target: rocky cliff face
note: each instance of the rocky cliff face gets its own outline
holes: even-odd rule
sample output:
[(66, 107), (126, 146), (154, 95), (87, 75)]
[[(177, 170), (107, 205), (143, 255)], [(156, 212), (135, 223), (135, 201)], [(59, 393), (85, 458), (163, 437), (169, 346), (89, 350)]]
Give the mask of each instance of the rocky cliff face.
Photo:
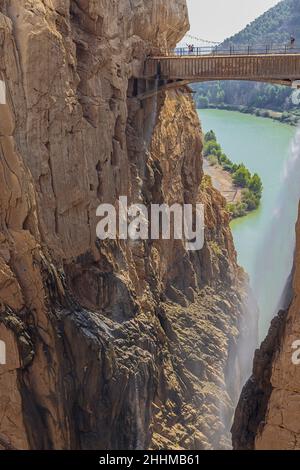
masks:
[(293, 344), (300, 339), (300, 323), (299, 319), (300, 303), (299, 299), (300, 287), (300, 216), (296, 228), (297, 238), (293, 277), (292, 292), (293, 298), (289, 309), (280, 313), (273, 321), (268, 336), (255, 356), (253, 374), (243, 390), (236, 413), (233, 429), (233, 439), (234, 449), (279, 450), (300, 450), (300, 425), (299, 421), (300, 407), (300, 365), (296, 365), (293, 361), (293, 356), (297, 351), (293, 348)]
[[(134, 89), (145, 85), (136, 81), (146, 56), (154, 48), (173, 47), (188, 28), (186, 0), (0, 0), (0, 79), (6, 83), (7, 104), (0, 106), (0, 337), (7, 345), (7, 364), (0, 367), (0, 446), (23, 449), (132, 449), (155, 447), (192, 449), (229, 447), (228, 430), (235, 400), (239, 390), (239, 372), (243, 358), (239, 348), (243, 338), (249, 334), (244, 286), (246, 281), (237, 264), (223, 199), (202, 175), (202, 144), (199, 122), (190, 97), (182, 91), (172, 91), (141, 103), (134, 95)], [(200, 252), (187, 252), (181, 241), (126, 242), (120, 240), (101, 242), (96, 238), (96, 208), (102, 202), (115, 204), (118, 197), (127, 194), (129, 203), (204, 202), (206, 207), (206, 243)]]

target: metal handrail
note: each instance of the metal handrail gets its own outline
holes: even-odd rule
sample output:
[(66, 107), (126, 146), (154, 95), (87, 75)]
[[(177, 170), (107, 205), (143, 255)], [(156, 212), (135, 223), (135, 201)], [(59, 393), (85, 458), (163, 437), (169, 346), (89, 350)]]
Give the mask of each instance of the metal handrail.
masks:
[[(300, 54), (300, 47), (293, 47), (289, 45), (249, 45), (247, 46), (237, 46), (223, 47), (219, 46), (201, 47), (193, 47), (193, 49), (186, 47), (179, 47), (169, 51), (165, 54), (168, 56), (181, 57), (191, 56), (189, 57), (194, 57), (210, 55), (216, 56), (219, 55), (261, 55), (284, 54)], [(162, 55), (161, 53), (158, 55)]]

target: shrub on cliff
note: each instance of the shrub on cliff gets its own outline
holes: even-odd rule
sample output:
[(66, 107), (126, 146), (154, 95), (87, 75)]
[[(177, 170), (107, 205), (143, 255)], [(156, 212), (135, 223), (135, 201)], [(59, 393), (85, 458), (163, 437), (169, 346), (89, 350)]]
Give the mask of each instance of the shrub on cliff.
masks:
[(248, 211), (247, 206), (245, 203), (241, 202), (237, 203), (231, 203), (227, 204), (227, 210), (229, 213), (232, 219), (233, 219), (245, 216), (246, 215)]

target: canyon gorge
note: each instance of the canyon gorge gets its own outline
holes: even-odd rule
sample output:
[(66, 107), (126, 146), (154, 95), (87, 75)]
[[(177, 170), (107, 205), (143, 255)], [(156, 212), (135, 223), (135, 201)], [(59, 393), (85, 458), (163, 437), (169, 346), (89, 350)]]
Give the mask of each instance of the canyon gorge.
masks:
[[(6, 86), (6, 103), (0, 105), (0, 338), (6, 345), (7, 362), (0, 367), (0, 449), (38, 450), (83, 449), (230, 449), (233, 416), (233, 447), (237, 449), (300, 449), (300, 368), (291, 362), (292, 342), (300, 338), (299, 302), (300, 276), (300, 225), (298, 221), (293, 277), (288, 288), (292, 301), (273, 321), (268, 337), (255, 355), (253, 375), (250, 379), (254, 352), (258, 343), (258, 309), (245, 272), (238, 264), (225, 200), (203, 173), (202, 162), (203, 137), (197, 112), (189, 88), (170, 90), (142, 101), (136, 95), (146, 90), (147, 82), (140, 79), (145, 59), (152, 51), (173, 48), (190, 28), (186, 0), (0, 0), (0, 79)], [(188, 252), (182, 240), (151, 240), (135, 242), (117, 239), (101, 241), (96, 236), (96, 210), (100, 203), (115, 204), (120, 196), (127, 196), (129, 203), (158, 204), (205, 204), (205, 245), (199, 252)]]

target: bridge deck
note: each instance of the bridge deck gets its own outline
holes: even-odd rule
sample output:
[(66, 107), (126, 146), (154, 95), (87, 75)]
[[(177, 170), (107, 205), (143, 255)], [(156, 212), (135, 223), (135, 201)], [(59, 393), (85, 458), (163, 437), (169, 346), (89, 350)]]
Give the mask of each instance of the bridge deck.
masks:
[(145, 63), (144, 74), (144, 78), (151, 79), (158, 78), (173, 81), (182, 80), (186, 82), (190, 82), (216, 80), (247, 80), (260, 81), (290, 85), (294, 81), (300, 79), (300, 53), (291, 54), (278, 54), (228, 55), (178, 56), (152, 57), (147, 59)]

